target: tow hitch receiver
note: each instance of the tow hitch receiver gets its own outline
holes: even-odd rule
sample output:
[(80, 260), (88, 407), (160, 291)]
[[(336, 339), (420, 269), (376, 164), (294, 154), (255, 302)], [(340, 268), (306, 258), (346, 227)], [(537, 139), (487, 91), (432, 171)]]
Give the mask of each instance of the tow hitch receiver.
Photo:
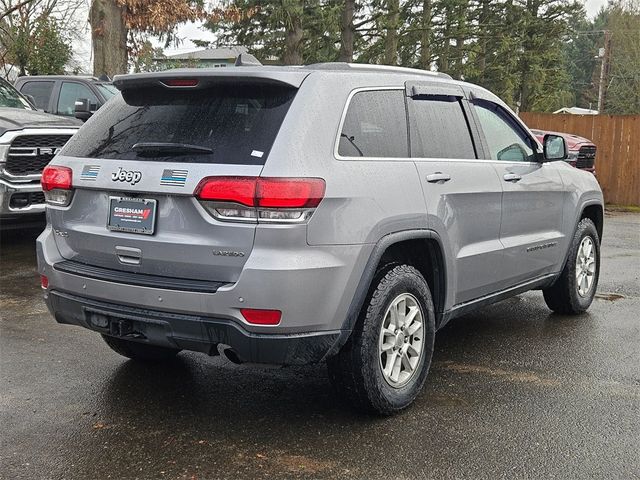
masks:
[(96, 312), (87, 312), (90, 325), (95, 329), (104, 331), (108, 330), (109, 335), (119, 337), (140, 338), (144, 338), (146, 337), (135, 329), (134, 321), (115, 317)]
[(110, 319), (109, 326), (110, 334), (119, 337), (130, 336), (134, 333), (133, 328), (133, 324), (130, 320), (114, 319)]

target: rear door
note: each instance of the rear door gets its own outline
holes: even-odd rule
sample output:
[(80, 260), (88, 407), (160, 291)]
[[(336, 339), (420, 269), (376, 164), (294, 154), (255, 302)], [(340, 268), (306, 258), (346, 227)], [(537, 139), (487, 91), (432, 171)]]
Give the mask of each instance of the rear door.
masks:
[(455, 287), (454, 304), (459, 304), (491, 293), (502, 288), (502, 272), (503, 248), (499, 239), (500, 227), (502, 187), (491, 162), (479, 161), (477, 152), (481, 147), (475, 143), (471, 132), (475, 127), (469, 116), (468, 106), (462, 89), (453, 85), (420, 82), (407, 84), (410, 125), (411, 149), (422, 183), (429, 219), (429, 226), (441, 236), (444, 244), (450, 246), (455, 270), (447, 273), (452, 276)]
[(56, 81), (52, 80), (33, 80), (24, 82), (20, 85), (19, 90), (22, 94), (33, 96), (37, 109), (49, 113), (51, 112), (51, 100), (54, 95), (54, 89), (56, 85)]
[(69, 81), (62, 81), (56, 103), (56, 114), (58, 115), (74, 117), (75, 113), (75, 102), (80, 99), (85, 99), (89, 100), (90, 111), (94, 112), (100, 106), (100, 102), (96, 95), (91, 90), (89, 87), (79, 82)]
[[(290, 85), (259, 82), (245, 83), (230, 82), (205, 84), (202, 88), (166, 86), (158, 82), (127, 89), (98, 111), (64, 149), (57, 162), (73, 168), (74, 198), (68, 208), (49, 208), (50, 219), (61, 254), (69, 260), (103, 268), (178, 278), (232, 282), (236, 281), (251, 251), (254, 239), (255, 223), (223, 222), (210, 214), (210, 205), (195, 198), (194, 193), (203, 179), (212, 176), (258, 176), (297, 89)], [(158, 145), (174, 145), (173, 150), (161, 149)]]
[(538, 162), (537, 143), (511, 114), (501, 106), (487, 100), (475, 99), (473, 104), (486, 144), (487, 159), (493, 160), (502, 186), (503, 194), (500, 238), (505, 250), (505, 274), (512, 285), (549, 273), (560, 263), (566, 239), (562, 232), (564, 186), (556, 164)]

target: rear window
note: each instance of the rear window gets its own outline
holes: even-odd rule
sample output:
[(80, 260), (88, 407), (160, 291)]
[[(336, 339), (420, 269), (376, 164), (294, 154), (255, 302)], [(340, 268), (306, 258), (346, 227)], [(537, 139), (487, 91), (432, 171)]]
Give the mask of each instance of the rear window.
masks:
[[(63, 151), (64, 155), (79, 157), (133, 160), (261, 165), (265, 162), (271, 147), (295, 94), (296, 89), (263, 85), (226, 86), (221, 85), (212, 88), (193, 90), (173, 90), (161, 87), (138, 90), (127, 90), (104, 105), (67, 144)], [(178, 155), (159, 152), (155, 155), (137, 154), (132, 147), (139, 143), (174, 143), (194, 145), (211, 149), (214, 153), (191, 153)]]

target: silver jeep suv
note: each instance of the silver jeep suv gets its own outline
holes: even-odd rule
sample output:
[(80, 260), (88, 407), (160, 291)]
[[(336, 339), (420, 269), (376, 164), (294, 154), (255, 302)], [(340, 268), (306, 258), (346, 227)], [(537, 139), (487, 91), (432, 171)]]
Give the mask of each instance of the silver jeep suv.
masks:
[(604, 198), (594, 176), (560, 161), (566, 156), (564, 139), (549, 134), (542, 145), (500, 99), (484, 89), (434, 72), (347, 64), (322, 64), (303, 67), (242, 66), (211, 70), (180, 70), (117, 77), (114, 83), (121, 92), (91, 118), (44, 172), (42, 182), (47, 201), (48, 226), (38, 240), (38, 262), (47, 305), (58, 322), (82, 326), (100, 333), (113, 351), (137, 360), (165, 360), (183, 349), (227, 356), (230, 360), (287, 365), (326, 361), (335, 387), (359, 408), (389, 415), (409, 405), (423, 387), (431, 361), (435, 332), (453, 317), (531, 289), (542, 289), (547, 305), (556, 312), (575, 315), (588, 309), (597, 287)]

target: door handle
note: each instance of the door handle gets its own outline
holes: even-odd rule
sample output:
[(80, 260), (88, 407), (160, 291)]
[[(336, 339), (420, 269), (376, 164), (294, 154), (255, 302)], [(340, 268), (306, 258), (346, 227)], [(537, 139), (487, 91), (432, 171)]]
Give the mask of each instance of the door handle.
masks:
[(508, 173), (503, 176), (503, 177), (505, 181), (512, 182), (517, 182), (523, 178), (520, 175), (512, 173)]
[(441, 182), (439, 181), (445, 182), (450, 180), (451, 179), (450, 175), (445, 173), (439, 172), (435, 172), (435, 173), (427, 175), (426, 178), (427, 182), (434, 183)]

